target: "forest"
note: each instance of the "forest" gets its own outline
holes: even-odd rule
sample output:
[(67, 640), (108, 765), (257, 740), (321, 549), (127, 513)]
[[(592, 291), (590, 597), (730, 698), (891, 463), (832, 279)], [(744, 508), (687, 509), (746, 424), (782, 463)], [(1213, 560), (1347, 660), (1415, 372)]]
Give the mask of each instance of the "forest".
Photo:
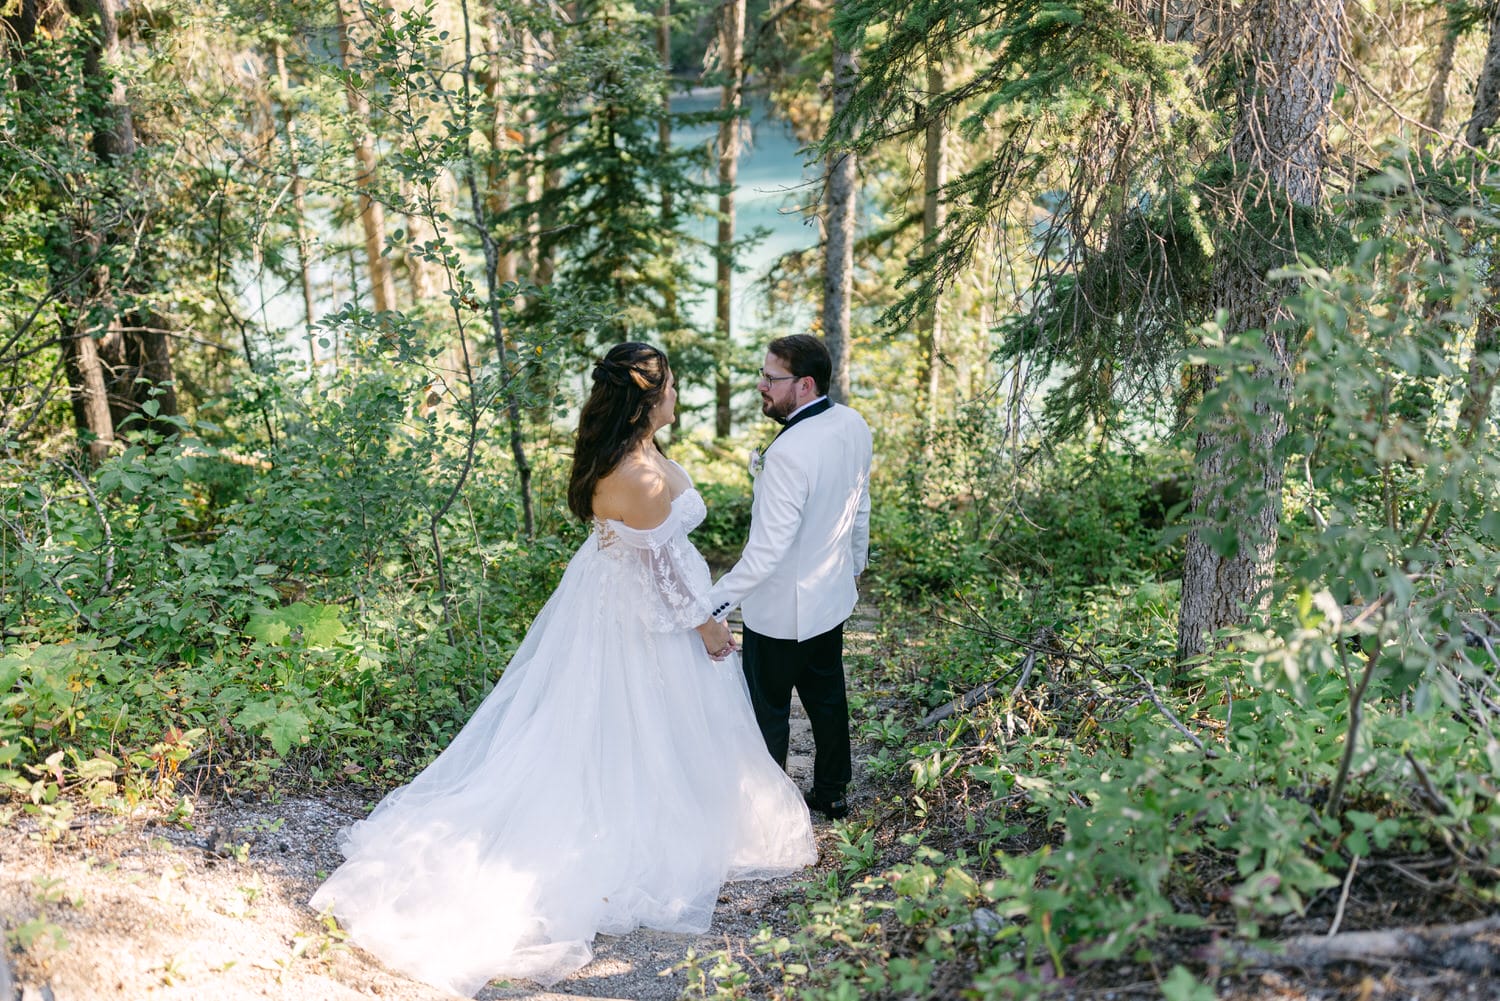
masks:
[[(587, 531), (566, 508), (570, 450), (588, 370), (610, 344), (639, 339), (665, 348), (682, 390), (678, 421), (659, 444), (694, 475), (710, 513), (693, 538), (720, 572), (736, 559), (751, 515), (747, 454), (775, 434), (753, 389), (767, 341), (788, 332), (822, 335), (835, 359), (831, 396), (863, 413), (875, 435), (871, 566), (861, 585), (874, 636), (848, 663), (861, 786), (799, 902), (746, 953), (689, 958), (691, 997), (784, 999), (1104, 997), (1463, 997), (1494, 995), (1500, 837), (1500, 458), (1493, 421), (1500, 352), (1500, 189), (1488, 166), (1500, 103), (1500, 5), (1447, 0), (337, 0), (0, 0), (0, 819), (37, 846), (64, 846), (95, 818), (189, 824), (193, 802), (343, 791), (373, 800), (432, 760), (488, 692)], [(808, 234), (805, 248), (768, 255), (763, 234), (740, 221), (752, 99), (801, 151), (779, 212)], [(18, 963), (47, 929), (5, 929)], [(1269, 971), (1287, 970), (1309, 993), (1278, 993)]]

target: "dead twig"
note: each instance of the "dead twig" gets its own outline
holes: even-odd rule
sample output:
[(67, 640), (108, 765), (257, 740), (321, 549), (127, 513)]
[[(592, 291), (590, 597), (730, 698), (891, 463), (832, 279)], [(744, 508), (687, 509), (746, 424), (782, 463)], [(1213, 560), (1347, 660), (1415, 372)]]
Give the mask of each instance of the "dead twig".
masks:
[(1356, 854), (1352, 859), (1344, 881), (1336, 908), (1335, 914), (1325, 937), (1331, 938), (1336, 935), (1342, 922), (1351, 888), (1360, 860), (1360, 856)]
[(1195, 745), (1199, 751), (1209, 758), (1218, 758), (1217, 751), (1204, 745), (1200, 738), (1184, 725), (1159, 697), (1153, 684), (1131, 665), (1127, 663), (1122, 665), (1145, 689), (1148, 698), (1156, 708), (1171, 724), (1179, 732)]
[[(1012, 672), (1007, 672), (984, 683), (928, 713), (922, 720), (922, 727), (930, 727), (955, 714), (965, 712), (993, 697), (994, 692)], [(1042, 627), (1033, 634), (1031, 640), (1018, 644), (1029, 650), (1019, 666), (1020, 679), (1012, 690), (1012, 698), (1018, 695), (1031, 675), (1039, 652), (1051, 652), (1053, 647), (1049, 642), (1052, 637), (1051, 627)]]

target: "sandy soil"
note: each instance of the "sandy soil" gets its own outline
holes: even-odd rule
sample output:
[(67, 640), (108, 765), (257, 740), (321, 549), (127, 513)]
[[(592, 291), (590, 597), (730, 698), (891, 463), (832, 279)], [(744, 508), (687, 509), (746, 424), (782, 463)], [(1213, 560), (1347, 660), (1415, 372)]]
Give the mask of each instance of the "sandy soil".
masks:
[[(312, 798), (290, 798), (280, 802), (216, 804), (198, 809), (191, 827), (107, 818), (75, 830), (63, 844), (47, 846), (23, 823), (0, 832), (0, 923), (10, 935), (36, 933), (26, 948), (13, 941), (7, 952), (11, 973), (25, 1000), (54, 998), (58, 1001), (136, 1001), (147, 998), (234, 1001), (269, 998), (303, 1001), (376, 996), (420, 1001), (451, 997), (387, 970), (318, 919), (305, 903), (323, 876), (339, 863), (334, 837), (339, 828), (359, 818), (371, 804), (353, 791)], [(548, 991), (524, 984), (491, 983), (479, 998), (544, 1000), (560, 996), (662, 1001), (678, 997), (686, 975), (670, 971), (691, 948), (700, 952), (743, 945), (766, 920), (775, 923), (803, 878), (726, 884), (710, 932), (700, 937), (646, 931), (596, 939), (596, 958), (590, 965)], [(792, 763), (794, 774), (809, 767), (801, 754)], [(0, 971), (0, 999), (12, 998)], [(828, 838), (829, 826), (817, 824), (821, 841)]]
[[(0, 1001), (135, 1001), (240, 1001), (269, 998), (290, 1001), (336, 1001), (365, 997), (425, 1001), (453, 997), (386, 969), (323, 922), (305, 904), (323, 877), (339, 864), (335, 833), (374, 806), (369, 793), (352, 788), (284, 800), (198, 804), (188, 826), (149, 819), (90, 818), (57, 844), (47, 845), (24, 819), (0, 831), (0, 925), (7, 934), (7, 947), (0, 951)], [(625, 936), (596, 938), (594, 962), (548, 991), (525, 983), (493, 982), (477, 996), (485, 1001), (545, 1001), (562, 997), (669, 1001), (680, 996), (687, 974), (671, 970), (687, 955), (728, 947), (741, 951), (763, 924), (783, 925), (787, 903), (818, 868), (796, 878), (725, 885), (710, 932), (699, 937), (641, 930)], [(812, 738), (799, 706), (794, 713), (789, 773), (804, 788), (810, 785)], [(815, 817), (823, 868), (832, 856), (830, 824)]]

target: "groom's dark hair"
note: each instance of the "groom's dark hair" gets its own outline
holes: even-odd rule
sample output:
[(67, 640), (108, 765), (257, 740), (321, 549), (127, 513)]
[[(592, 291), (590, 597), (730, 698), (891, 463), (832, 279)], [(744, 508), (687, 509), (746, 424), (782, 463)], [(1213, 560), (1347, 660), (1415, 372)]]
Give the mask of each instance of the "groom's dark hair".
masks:
[(784, 362), (792, 375), (799, 377), (813, 377), (819, 394), (827, 395), (832, 371), (831, 356), (823, 340), (807, 334), (797, 334), (774, 339), (768, 346), (768, 351)]

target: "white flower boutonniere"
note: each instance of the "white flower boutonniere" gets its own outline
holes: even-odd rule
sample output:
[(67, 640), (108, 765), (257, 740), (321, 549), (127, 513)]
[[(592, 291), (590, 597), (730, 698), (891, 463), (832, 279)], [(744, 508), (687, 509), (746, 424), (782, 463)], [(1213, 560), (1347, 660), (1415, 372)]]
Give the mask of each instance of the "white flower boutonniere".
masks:
[(764, 467), (764, 455), (760, 449), (752, 449), (749, 454), (748, 470), (752, 479), (758, 476)]

